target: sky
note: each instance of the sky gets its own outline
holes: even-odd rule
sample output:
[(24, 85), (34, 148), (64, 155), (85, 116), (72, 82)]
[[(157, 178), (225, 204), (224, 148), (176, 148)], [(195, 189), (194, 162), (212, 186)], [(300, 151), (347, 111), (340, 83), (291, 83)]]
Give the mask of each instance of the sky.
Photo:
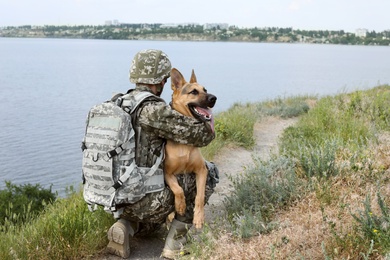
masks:
[(343, 30), (347, 32), (354, 32), (358, 27), (378, 32), (390, 29), (390, 20), (388, 16), (390, 8), (390, 0), (164, 0), (32, 0), (0, 0), (0, 26), (41, 25), (102, 25), (109, 20), (117, 20), (121, 23), (174, 23), (178, 24), (189, 23), (205, 24), (210, 23), (225, 23), (243, 28), (264, 27), (278, 27), (283, 28), (290, 27), (303, 30)]

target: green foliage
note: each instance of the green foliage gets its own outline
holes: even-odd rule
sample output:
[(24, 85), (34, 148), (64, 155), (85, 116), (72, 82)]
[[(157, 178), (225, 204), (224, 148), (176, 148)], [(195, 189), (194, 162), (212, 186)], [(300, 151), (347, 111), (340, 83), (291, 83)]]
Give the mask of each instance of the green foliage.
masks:
[[(308, 112), (310, 108), (306, 101), (309, 97), (302, 96), (300, 97), (293, 97), (284, 99), (278, 98), (274, 100), (261, 103), (258, 104), (259, 113), (266, 115), (273, 116), (279, 116), (282, 118), (290, 118), (299, 116), (304, 114)], [(313, 100), (317, 98), (312, 97)]]
[(324, 140), (324, 144), (313, 146), (312, 144), (308, 144), (297, 151), (297, 155), (299, 163), (299, 165), (307, 177), (310, 178), (314, 176), (321, 178), (328, 178), (332, 176), (338, 175), (339, 171), (338, 167), (336, 163), (336, 153), (339, 145), (337, 141), (333, 140)]
[(47, 189), (42, 188), (38, 183), (37, 185), (27, 184), (18, 186), (6, 181), (6, 189), (0, 191), (0, 227), (5, 224), (6, 221), (10, 221), (15, 224), (19, 222), (24, 222), (30, 218), (33, 217), (43, 210), (48, 203), (52, 203), (56, 198), (56, 194), (52, 193), (51, 188)]
[(354, 92), (349, 95), (349, 102), (344, 102), (343, 106), (340, 106), (340, 108), (346, 109), (349, 114), (355, 118), (365, 118), (369, 122), (375, 124), (378, 129), (385, 130), (389, 130), (390, 110), (390, 103), (389, 105), (390, 91), (389, 86), (381, 86), (368, 91), (358, 91)]
[(390, 253), (390, 208), (386, 204), (384, 199), (378, 191), (377, 196), (377, 202), (379, 206), (380, 212), (376, 214), (373, 210), (371, 204), (371, 199), (368, 194), (364, 203), (364, 210), (360, 210), (356, 213), (351, 213), (354, 218), (359, 224), (356, 228), (358, 229), (357, 235), (360, 243), (367, 244), (372, 241), (374, 248), (379, 250), (384, 253)]
[(208, 160), (212, 160), (215, 155), (227, 144), (234, 144), (245, 148), (249, 148), (253, 147), (255, 140), (253, 136), (253, 131), (255, 123), (259, 116), (254, 112), (254, 106), (250, 104), (243, 105), (241, 104), (236, 104), (228, 110), (224, 112), (220, 113), (215, 116), (215, 127), (216, 139), (212, 143), (207, 146), (202, 148), (202, 153), (204, 157)]
[(20, 226), (10, 224), (5, 232), (0, 232), (0, 239), (2, 242), (0, 246), (0, 259), (80, 259), (84, 257), (90, 256), (96, 252), (106, 244), (106, 231), (113, 222), (112, 216), (108, 214), (101, 209), (92, 213), (88, 209), (81, 193), (72, 192), (67, 199), (57, 199), (53, 204), (48, 206), (38, 217)]
[(257, 120), (264, 116), (279, 116), (283, 118), (289, 118), (298, 116), (307, 113), (309, 107), (306, 100), (316, 98), (304, 96), (305, 97), (295, 97), (283, 99), (279, 98), (273, 101), (268, 101), (256, 104), (244, 104), (236, 103), (227, 111), (217, 114), (215, 118), (215, 125), (216, 139), (206, 147), (202, 147), (202, 155), (208, 160), (212, 160), (215, 154), (223, 147), (227, 144), (233, 144), (247, 148), (252, 148), (255, 142), (253, 135), (253, 127)]
[[(216, 246), (217, 246), (215, 236), (215, 229), (211, 228), (206, 222), (202, 229), (202, 232), (196, 232), (198, 231), (192, 229), (188, 234), (188, 243), (185, 245), (188, 247), (190, 254), (188, 259), (205, 259), (204, 255), (213, 255), (213, 251)], [(188, 258), (184, 258), (182, 259), (186, 259)]]
[(294, 164), (291, 160), (282, 156), (266, 162), (257, 159), (253, 168), (249, 168), (242, 176), (232, 180), (234, 189), (232, 196), (226, 198), (225, 202), (229, 216), (229, 220), (236, 234), (241, 237), (248, 237), (260, 233), (268, 232), (274, 225), (271, 220), (275, 211), (283, 207), (290, 201), (297, 196), (298, 192), (299, 182), (295, 175)]
[(338, 101), (330, 98), (322, 98), (314, 108), (310, 110), (308, 114), (304, 116), (296, 126), (288, 129), (283, 135), (282, 140), (282, 148), (293, 152), (305, 146), (315, 147), (324, 144), (325, 140), (333, 140), (340, 143), (346, 144), (351, 143), (366, 144), (367, 139), (373, 138), (373, 133), (370, 132), (371, 125), (366, 122), (363, 118), (352, 117), (344, 112), (344, 110), (338, 106)]
[[(180, 36), (186, 40), (199, 38), (203, 40), (208, 37), (208, 40), (235, 41), (239, 40), (244, 41), (258, 41), (262, 42), (267, 40), (278, 41), (298, 42), (304, 39), (305, 42), (318, 43), (346, 44), (351, 45), (378, 45), (389, 46), (390, 42), (390, 31), (377, 32), (373, 31), (367, 33), (366, 37), (359, 37), (352, 33), (348, 33), (341, 30), (336, 31), (308, 30), (302, 30), (298, 29), (294, 30), (290, 27), (284, 28), (275, 27), (259, 28), (239, 28), (233, 25), (226, 29), (219, 26), (207, 29), (202, 25), (196, 25), (192, 24), (167, 27), (160, 23), (147, 24), (143, 23), (134, 23), (130, 24), (106, 25), (103, 26), (81, 25), (70, 26), (64, 25), (57, 26), (47, 25), (38, 27), (29, 25), (17, 26), (7, 26), (2, 28), (2, 35), (6, 37), (20, 37), (21, 34), (25, 37), (31, 37), (31, 32), (36, 33), (40, 36), (51, 37), (76, 38), (109, 39), (150, 39), (150, 37), (154, 37), (166, 39), (170, 36)], [(211, 35), (215, 37), (209, 37)]]
[(216, 119), (215, 128), (216, 132), (220, 139), (226, 142), (234, 143), (243, 147), (248, 148), (252, 147), (254, 144), (253, 127), (258, 117), (254, 112), (254, 107), (249, 104), (244, 105), (236, 104), (228, 110), (219, 114)]
[[(384, 102), (382, 96), (387, 97), (390, 93), (389, 88), (379, 88), (368, 92), (367, 95), (362, 96), (361, 92), (339, 95), (334, 98), (327, 97), (321, 99), (313, 109), (312, 109), (293, 127), (286, 129), (281, 138), (281, 149), (284, 153), (297, 159), (304, 172), (307, 177), (317, 176), (321, 177), (338, 174), (336, 161), (343, 149), (347, 149), (353, 154), (357, 154), (364, 150), (370, 142), (375, 142), (378, 129), (382, 129), (388, 127), (388, 120), (389, 102)], [(381, 94), (377, 93), (381, 89)]]

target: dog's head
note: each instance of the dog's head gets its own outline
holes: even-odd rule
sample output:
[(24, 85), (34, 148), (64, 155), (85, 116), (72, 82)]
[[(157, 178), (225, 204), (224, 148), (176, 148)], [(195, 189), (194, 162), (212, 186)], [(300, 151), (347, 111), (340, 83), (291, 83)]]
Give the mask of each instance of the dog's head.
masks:
[(196, 118), (198, 120), (210, 122), (212, 129), (214, 129), (213, 124), (214, 121), (211, 109), (215, 104), (217, 99), (214, 95), (207, 93), (207, 91), (202, 85), (198, 84), (195, 74), (193, 70), (192, 71), (190, 82), (186, 82), (183, 76), (177, 69), (173, 68), (170, 73), (171, 77), (171, 87), (173, 91), (172, 98), (172, 107), (176, 110), (184, 115)]

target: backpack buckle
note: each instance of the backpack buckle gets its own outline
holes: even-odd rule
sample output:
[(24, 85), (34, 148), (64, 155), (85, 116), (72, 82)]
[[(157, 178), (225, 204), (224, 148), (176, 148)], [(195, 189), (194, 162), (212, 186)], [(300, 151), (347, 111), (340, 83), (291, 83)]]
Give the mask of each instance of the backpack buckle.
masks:
[(123, 150), (122, 145), (119, 145), (118, 147), (113, 150), (110, 151), (106, 154), (110, 160), (113, 156), (115, 156), (121, 153), (124, 149)]
[(121, 107), (121, 106), (123, 102), (123, 98), (122, 97), (118, 97), (115, 102), (117, 106)]

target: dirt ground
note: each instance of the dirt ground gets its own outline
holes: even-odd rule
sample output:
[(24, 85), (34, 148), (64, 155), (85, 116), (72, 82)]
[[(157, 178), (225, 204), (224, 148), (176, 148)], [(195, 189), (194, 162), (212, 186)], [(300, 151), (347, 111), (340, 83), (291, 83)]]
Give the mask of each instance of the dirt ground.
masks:
[[(205, 210), (206, 218), (206, 222), (211, 223), (224, 211), (224, 207), (223, 203), (224, 197), (230, 193), (232, 189), (228, 176), (236, 176), (253, 163), (253, 155), (267, 160), (269, 154), (276, 151), (278, 139), (283, 130), (296, 122), (296, 119), (289, 119), (285, 120), (272, 117), (264, 119), (255, 125), (254, 133), (256, 141), (256, 144), (253, 150), (246, 150), (242, 148), (237, 148), (225, 147), (213, 161), (218, 167), (220, 174), (220, 181), (216, 188), (215, 192), (211, 197)], [(160, 259), (160, 255), (163, 248), (166, 231), (164, 230), (152, 237), (142, 238), (135, 238), (131, 239), (131, 255), (129, 259)], [(122, 258), (103, 253), (96, 259), (103, 260), (117, 260)]]

